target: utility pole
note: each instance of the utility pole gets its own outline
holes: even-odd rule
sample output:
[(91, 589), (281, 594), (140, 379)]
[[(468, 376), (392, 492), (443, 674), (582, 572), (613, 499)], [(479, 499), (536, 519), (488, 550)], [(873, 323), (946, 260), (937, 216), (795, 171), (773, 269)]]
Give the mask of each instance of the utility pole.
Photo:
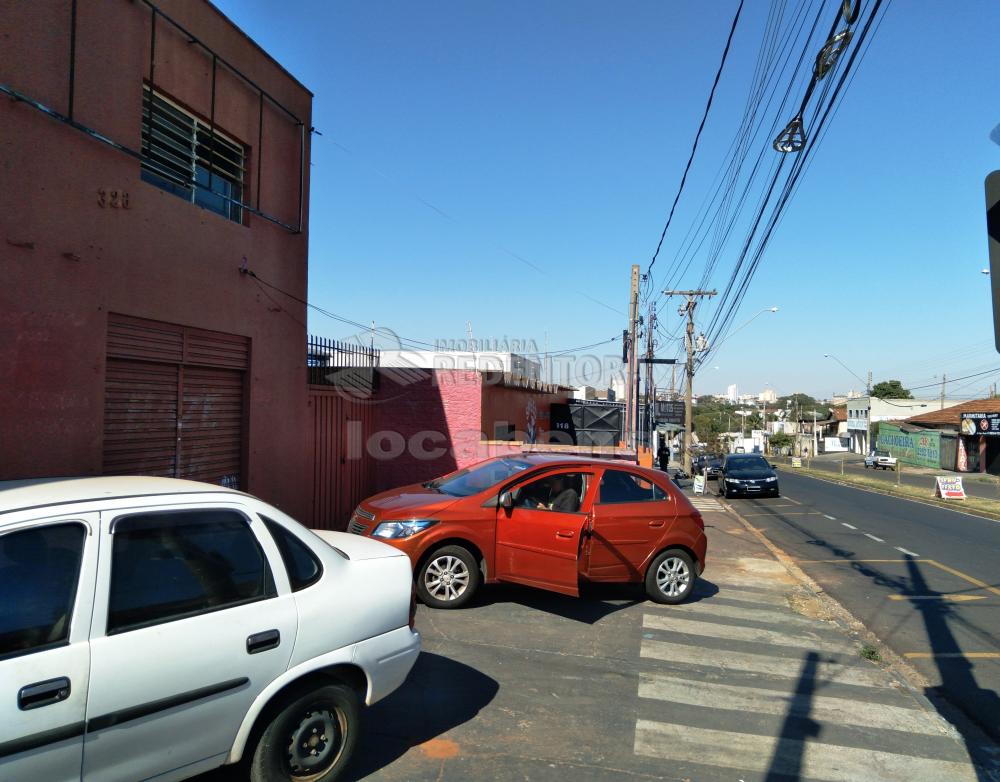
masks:
[(870, 397), (871, 393), (872, 385), (872, 372), (870, 369), (867, 374), (866, 394)]
[(694, 360), (696, 349), (694, 331), (694, 313), (699, 298), (716, 296), (718, 291), (694, 290), (668, 290), (663, 293), (667, 296), (678, 295), (685, 296), (687, 301), (679, 310), (679, 315), (687, 314), (686, 343), (687, 358), (686, 366), (685, 423), (683, 455), (683, 466), (684, 472), (690, 474), (691, 470), (691, 450), (693, 423), (693, 382), (695, 371)]
[(944, 410), (945, 400), (946, 378), (946, 374), (943, 374), (942, 379), (942, 385), (940, 401), (940, 409)]
[(626, 396), (626, 422), (625, 429), (626, 447), (635, 447), (636, 419), (636, 412), (635, 408), (638, 362), (637, 363), (638, 352), (636, 348), (638, 296), (639, 292), (640, 266), (633, 263), (631, 270), (629, 319), (628, 331), (629, 335), (629, 345)]
[(647, 338), (646, 343), (646, 403), (645, 407), (646, 413), (645, 428), (646, 446), (653, 449), (653, 435), (655, 427), (654, 417), (655, 405), (655, 388), (653, 380), (653, 365), (651, 361), (654, 356), (654, 345), (653, 332), (655, 324), (655, 311), (653, 302), (651, 301), (648, 308), (647, 320), (645, 325)]

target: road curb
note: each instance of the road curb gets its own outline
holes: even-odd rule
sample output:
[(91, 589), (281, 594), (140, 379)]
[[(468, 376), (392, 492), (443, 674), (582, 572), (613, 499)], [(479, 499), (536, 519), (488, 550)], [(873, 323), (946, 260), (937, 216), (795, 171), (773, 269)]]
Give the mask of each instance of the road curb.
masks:
[[(937, 693), (926, 678), (908, 661), (894, 651), (872, 631), (796, 564), (793, 558), (745, 519), (726, 499), (718, 498), (719, 503), (730, 513), (772, 554), (794, 579), (816, 596), (843, 627), (859, 641), (859, 658), (861, 644), (872, 643), (883, 657), (881, 663), (871, 663), (890, 674), (917, 700), (924, 702), (941, 717), (968, 742), (968, 738), (974, 736), (977, 747), (991, 757), (995, 756), (995, 744), (972, 719), (943, 696)], [(969, 758), (977, 770), (986, 774), (995, 782), (1000, 782), (997, 771)]]
[(926, 688), (930, 685), (923, 676), (903, 658), (892, 650), (874, 633), (795, 563), (794, 559), (742, 516), (729, 502), (719, 499), (720, 503), (785, 567), (792, 577), (816, 596), (845, 629), (858, 637), (859, 653), (862, 645), (867, 642), (876, 645), (885, 664), (877, 666), (886, 670), (899, 673), (905, 685), (920, 697), (926, 697), (915, 688)]
[(816, 471), (806, 468), (789, 468), (781, 464), (778, 468), (792, 475), (796, 474), (833, 484), (881, 495), (909, 501), (930, 507), (941, 508), (954, 512), (1000, 522), (1000, 513), (993, 513), (986, 511), (947, 504), (943, 501), (935, 501), (931, 498), (919, 499), (908, 495), (857, 484), (849, 481), (818, 475)]

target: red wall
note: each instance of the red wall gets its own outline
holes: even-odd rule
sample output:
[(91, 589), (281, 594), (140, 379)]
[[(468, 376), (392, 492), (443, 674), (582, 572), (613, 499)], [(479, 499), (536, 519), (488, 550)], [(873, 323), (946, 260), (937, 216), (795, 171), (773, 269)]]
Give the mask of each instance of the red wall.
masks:
[[(307, 287), (307, 233), (295, 234), (249, 214), (241, 226), (141, 181), (138, 161), (21, 103), (0, 99), (0, 167), (2, 202), (0, 213), (0, 363), (6, 375), (0, 386), (0, 478), (93, 474), (101, 470), (106, 324), (110, 312), (247, 336), (251, 339), (248, 455), (243, 486), (295, 515), (306, 516), (310, 492), (304, 308), (277, 294), (266, 295), (253, 280), (237, 272), (244, 256), (262, 278), (305, 299)], [(136, 150), (140, 145), (141, 95), (149, 64), (149, 9), (139, 2), (79, 2), (76, 53), (75, 115), (77, 120)], [(69, 0), (3, 2), (4, 36), (0, 56), (0, 82), (62, 112), (68, 111)], [(258, 158), (263, 158), (261, 207), (292, 223), (298, 221), (299, 129), (269, 108), (265, 114), (263, 154), (256, 148), (258, 95), (221, 68), (218, 73), (216, 119), (219, 127), (248, 144), (253, 185)], [(205, 1), (177, 0), (158, 5), (291, 109), (310, 127), (311, 95)], [(161, 21), (157, 26), (157, 86), (196, 112), (208, 115), (211, 59)], [(124, 190), (130, 194), (130, 209), (99, 208), (97, 188)]]
[(545, 394), (487, 383), (481, 372), (452, 370), (422, 370), (402, 372), (379, 370), (379, 389), (372, 401), (375, 407), (374, 432), (366, 444), (367, 453), (375, 460), (376, 485), (381, 490), (430, 479), (496, 455), (521, 452), (520, 446), (491, 443), (495, 422), (504, 421), (514, 424), (521, 439), (527, 428), (527, 405), (532, 400), (537, 408), (537, 442), (547, 442), (549, 405), (566, 400), (566, 394)]

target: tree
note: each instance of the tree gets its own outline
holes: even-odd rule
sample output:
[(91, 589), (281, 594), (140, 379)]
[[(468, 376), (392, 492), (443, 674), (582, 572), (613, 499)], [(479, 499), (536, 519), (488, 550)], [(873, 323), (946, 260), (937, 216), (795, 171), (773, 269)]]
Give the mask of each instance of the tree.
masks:
[(789, 434), (782, 432), (778, 432), (770, 436), (768, 440), (769, 445), (772, 450), (779, 450), (786, 447), (790, 447), (794, 443), (794, 438)]
[(912, 395), (910, 391), (902, 386), (901, 381), (897, 380), (886, 380), (875, 384), (871, 392), (871, 396), (878, 398), (889, 399), (913, 399)]

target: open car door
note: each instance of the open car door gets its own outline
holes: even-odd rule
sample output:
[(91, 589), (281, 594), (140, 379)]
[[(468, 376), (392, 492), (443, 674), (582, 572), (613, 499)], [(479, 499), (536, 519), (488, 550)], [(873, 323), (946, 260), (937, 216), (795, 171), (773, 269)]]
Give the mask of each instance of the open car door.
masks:
[(517, 583), (575, 596), (579, 595), (578, 574), (583, 531), (588, 522), (588, 514), (581, 509), (590, 503), (587, 494), (590, 476), (579, 472), (553, 474), (519, 485), (508, 492), (510, 507), (504, 507), (502, 501), (497, 510), (495, 567), (497, 580)]

